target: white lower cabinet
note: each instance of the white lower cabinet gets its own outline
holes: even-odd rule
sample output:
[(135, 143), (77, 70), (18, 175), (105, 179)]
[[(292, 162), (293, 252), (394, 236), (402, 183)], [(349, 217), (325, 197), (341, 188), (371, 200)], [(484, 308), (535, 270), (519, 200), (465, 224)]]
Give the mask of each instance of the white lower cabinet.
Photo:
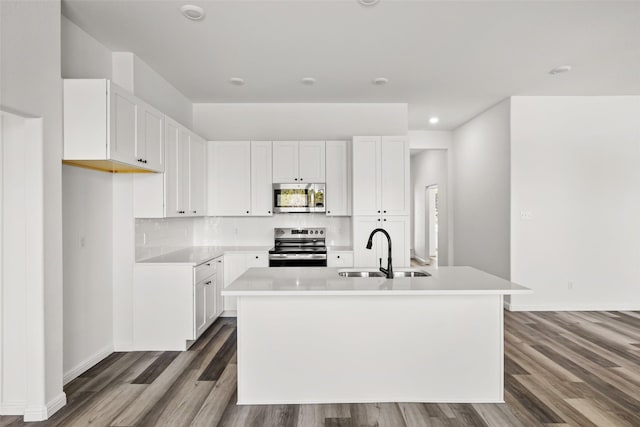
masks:
[(390, 235), (392, 244), (392, 259), (394, 267), (410, 267), (410, 253), (409, 248), (410, 240), (410, 224), (408, 216), (357, 216), (353, 218), (354, 252), (354, 267), (378, 267), (381, 265), (386, 268), (388, 255), (388, 245), (386, 237), (383, 233), (378, 233), (374, 236), (372, 249), (366, 249), (366, 245), (369, 237), (372, 231), (377, 228), (382, 228)]
[(352, 251), (329, 251), (327, 255), (327, 267), (349, 268), (354, 266), (354, 255)]
[[(224, 288), (228, 286), (251, 267), (268, 267), (268, 253), (264, 252), (259, 253), (225, 254), (224, 259)], [(225, 315), (235, 316), (237, 309), (237, 297), (224, 297), (224, 311)]]
[(136, 264), (134, 271), (133, 314), (133, 346), (135, 351), (185, 351), (222, 313), (221, 289), (224, 266), (223, 257), (221, 256), (195, 267), (189, 265), (171, 264), (162, 264), (158, 265), (142, 263)]

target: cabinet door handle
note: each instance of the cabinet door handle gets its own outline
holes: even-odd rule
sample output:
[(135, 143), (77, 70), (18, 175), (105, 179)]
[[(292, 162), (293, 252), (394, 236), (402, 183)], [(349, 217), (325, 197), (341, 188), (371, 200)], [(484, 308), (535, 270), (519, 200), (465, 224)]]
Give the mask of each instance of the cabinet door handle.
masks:
[(295, 181), (299, 180), (297, 179), (299, 178), (294, 178)]
[(259, 259), (259, 256), (255, 256), (256, 259)]
[(271, 211), (269, 209), (268, 214), (271, 214)]
[(251, 211), (247, 210), (246, 213), (249, 214), (250, 212)]
[(386, 218), (382, 220), (386, 222), (388, 220)]
[(211, 266), (211, 263), (206, 263), (206, 266)]
[(192, 211), (194, 214), (198, 212), (195, 210)]
[(303, 181), (302, 177), (301, 179), (300, 177), (300, 181)]
[(386, 209), (385, 211), (384, 209), (383, 213), (387, 213)]
[(330, 212), (332, 211), (327, 211), (328, 214), (332, 213)]
[(203, 284), (205, 285), (209, 285), (213, 282), (212, 281), (208, 281)]
[(337, 259), (340, 259), (340, 256), (338, 254)]
[(377, 221), (379, 222), (380, 220), (378, 217)]
[(144, 162), (146, 165), (147, 161), (148, 160), (143, 160), (143, 164)]
[(379, 211), (378, 209), (377, 213), (381, 213), (380, 209)]
[(139, 162), (142, 162), (144, 160), (141, 158), (136, 160)]
[(216, 262), (221, 263), (222, 263), (222, 260), (219, 260)]

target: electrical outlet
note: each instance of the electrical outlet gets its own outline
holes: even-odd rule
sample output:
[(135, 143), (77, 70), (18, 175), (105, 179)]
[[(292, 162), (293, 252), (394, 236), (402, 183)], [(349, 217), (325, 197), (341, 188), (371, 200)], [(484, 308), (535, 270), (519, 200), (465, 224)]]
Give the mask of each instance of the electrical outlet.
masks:
[(531, 211), (521, 211), (521, 219), (524, 220), (531, 220), (533, 219), (533, 215)]
[(570, 281), (567, 286), (568, 286), (568, 290), (573, 290), (574, 283)]
[(80, 247), (83, 248), (85, 247), (86, 241), (84, 236), (83, 235), (80, 239)]

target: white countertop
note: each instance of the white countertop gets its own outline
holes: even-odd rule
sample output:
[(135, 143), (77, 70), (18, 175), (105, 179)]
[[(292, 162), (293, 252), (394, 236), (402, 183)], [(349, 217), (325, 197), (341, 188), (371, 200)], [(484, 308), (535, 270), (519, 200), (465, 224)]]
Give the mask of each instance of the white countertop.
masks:
[(203, 263), (228, 253), (245, 253), (268, 252), (272, 246), (195, 246), (181, 249), (150, 258), (137, 261), (137, 264), (149, 264), (160, 265), (164, 264), (171, 265), (179, 265), (179, 264), (196, 266)]
[[(397, 278), (389, 280), (385, 278), (348, 278), (339, 276), (338, 271), (361, 271), (365, 270), (376, 271), (375, 269), (359, 268), (354, 269), (315, 267), (281, 267), (279, 268), (251, 268), (226, 288), (222, 290), (222, 296), (250, 296), (333, 295), (463, 295), (486, 294), (522, 294), (531, 293), (530, 289), (524, 287), (471, 267), (443, 267), (432, 269), (423, 267), (417, 269), (429, 272), (431, 277)], [(395, 271), (416, 269), (399, 268)]]
[(327, 251), (330, 252), (349, 252), (353, 251), (353, 247), (351, 246), (327, 246)]

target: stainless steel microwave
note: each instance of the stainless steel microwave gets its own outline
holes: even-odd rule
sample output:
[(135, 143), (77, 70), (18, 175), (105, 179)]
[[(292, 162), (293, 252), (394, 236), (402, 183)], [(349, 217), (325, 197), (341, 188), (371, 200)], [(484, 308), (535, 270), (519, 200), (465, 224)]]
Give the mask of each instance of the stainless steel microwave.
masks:
[(325, 212), (325, 183), (320, 184), (273, 184), (273, 193), (274, 213), (319, 212)]

